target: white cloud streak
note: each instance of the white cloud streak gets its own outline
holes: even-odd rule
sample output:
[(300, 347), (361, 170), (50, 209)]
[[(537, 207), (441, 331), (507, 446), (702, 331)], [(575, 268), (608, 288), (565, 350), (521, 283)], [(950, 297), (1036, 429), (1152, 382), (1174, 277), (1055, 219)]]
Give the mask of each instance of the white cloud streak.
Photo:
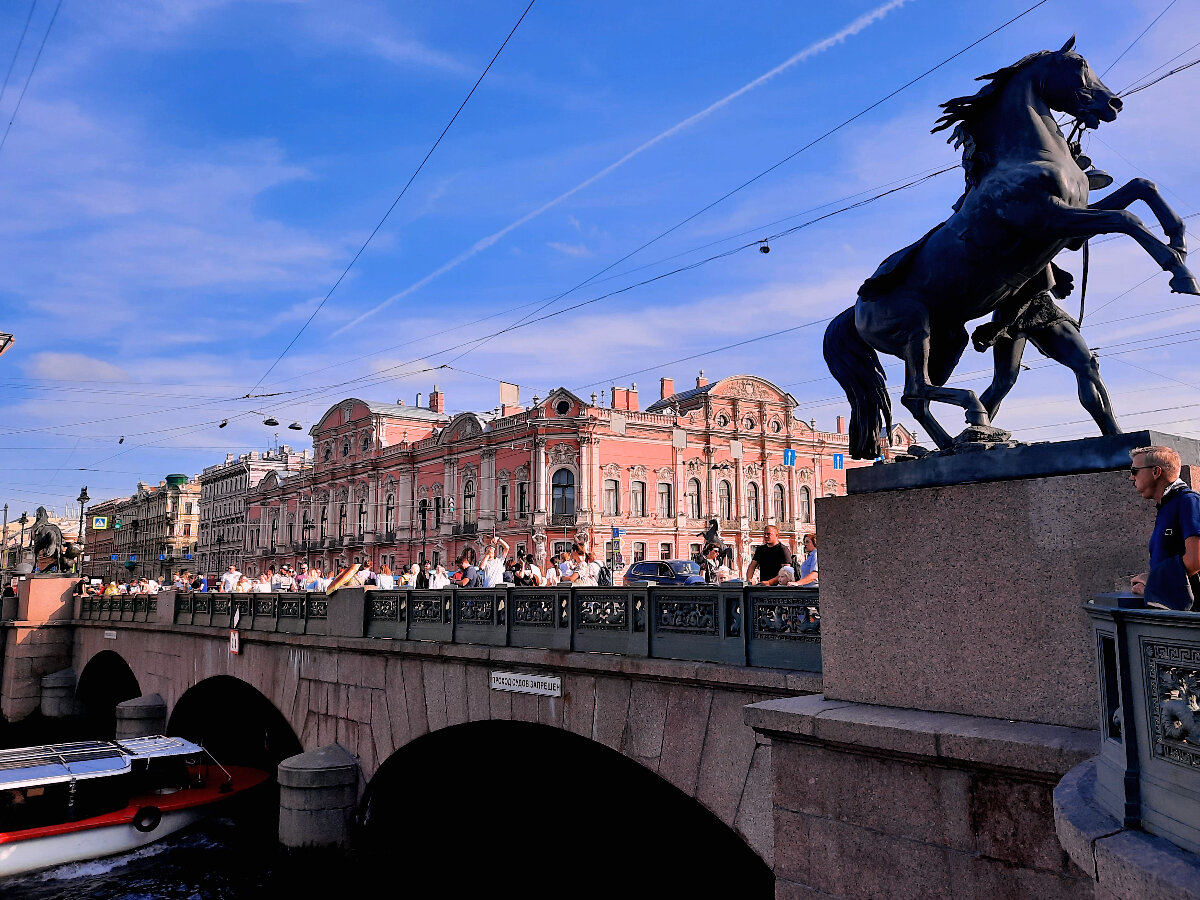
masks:
[(911, 0), (890, 0), (857, 18), (836, 32), (807, 46), (782, 63), (733, 92), (646, 141), (603, 169), (563, 193), (492, 234), (479, 240), (470, 247), (413, 284), (376, 305), (334, 332), (335, 337), (353, 328), (397, 301), (408, 296), (492, 246), (508, 234), (605, 177), (645, 151), (701, 121), (745, 94), (765, 84), (787, 70), (855, 36)]

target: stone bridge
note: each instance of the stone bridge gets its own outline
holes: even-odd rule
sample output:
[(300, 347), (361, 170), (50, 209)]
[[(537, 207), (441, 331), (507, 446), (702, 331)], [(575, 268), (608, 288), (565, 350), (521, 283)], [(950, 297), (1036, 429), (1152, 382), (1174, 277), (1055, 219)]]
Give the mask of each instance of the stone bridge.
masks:
[[(705, 809), (742, 839), (769, 869), (774, 863), (770, 744), (743, 722), (745, 705), (819, 691), (819, 616), (815, 591), (774, 589), (620, 589), (375, 591), (352, 588), (334, 594), (176, 595), (82, 599), (22, 637), (13, 627), (5, 662), (5, 716), (31, 708), (35, 677), (70, 667), (78, 678), (42, 678), (41, 707), (56, 689), (64, 696), (77, 687), (75, 704), (111, 717), (118, 701), (156, 696), (163, 702), (122, 704), (122, 716), (159, 716), (158, 727), (203, 738), (212, 748), (234, 731), (261, 731), (276, 758), (337, 743), (355, 757), (361, 774), (356, 793), (367, 792), (383, 764), (423, 737), (472, 723), (528, 723), (576, 736), (632, 761)], [(529, 673), (559, 678), (559, 697), (492, 689), (493, 672)], [(231, 631), (237, 623), (238, 653), (231, 652)]]

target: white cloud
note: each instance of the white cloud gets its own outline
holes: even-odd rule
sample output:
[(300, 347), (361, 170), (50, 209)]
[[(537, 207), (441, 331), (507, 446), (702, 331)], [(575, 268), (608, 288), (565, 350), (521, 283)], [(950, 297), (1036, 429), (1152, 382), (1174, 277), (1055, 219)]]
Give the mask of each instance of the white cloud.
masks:
[(78, 353), (41, 352), (35, 354), (25, 367), (26, 376), (33, 378), (88, 381), (88, 380), (121, 382), (131, 380), (130, 375), (119, 366)]

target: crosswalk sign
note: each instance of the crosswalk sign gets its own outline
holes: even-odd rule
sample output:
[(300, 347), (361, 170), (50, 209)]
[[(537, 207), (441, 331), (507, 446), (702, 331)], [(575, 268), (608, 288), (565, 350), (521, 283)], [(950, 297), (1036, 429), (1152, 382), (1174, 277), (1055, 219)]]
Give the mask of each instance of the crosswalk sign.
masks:
[(104, 530), (108, 528), (108, 516), (92, 516), (92, 528), (95, 530)]

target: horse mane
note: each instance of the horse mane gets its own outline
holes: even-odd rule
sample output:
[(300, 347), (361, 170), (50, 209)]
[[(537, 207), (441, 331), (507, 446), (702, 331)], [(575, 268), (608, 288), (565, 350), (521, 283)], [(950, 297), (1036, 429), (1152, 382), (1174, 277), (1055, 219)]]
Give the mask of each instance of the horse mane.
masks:
[(979, 152), (975, 139), (971, 131), (971, 124), (985, 113), (995, 101), (1008, 82), (1016, 73), (1036, 60), (1055, 51), (1044, 50), (1029, 54), (1015, 63), (975, 79), (988, 82), (973, 95), (954, 98), (939, 105), (944, 111), (931, 130), (933, 134), (955, 125), (947, 141), (956, 149), (962, 148), (962, 163), (966, 176), (966, 186), (968, 191), (977, 185), (992, 163), (986, 154)]

